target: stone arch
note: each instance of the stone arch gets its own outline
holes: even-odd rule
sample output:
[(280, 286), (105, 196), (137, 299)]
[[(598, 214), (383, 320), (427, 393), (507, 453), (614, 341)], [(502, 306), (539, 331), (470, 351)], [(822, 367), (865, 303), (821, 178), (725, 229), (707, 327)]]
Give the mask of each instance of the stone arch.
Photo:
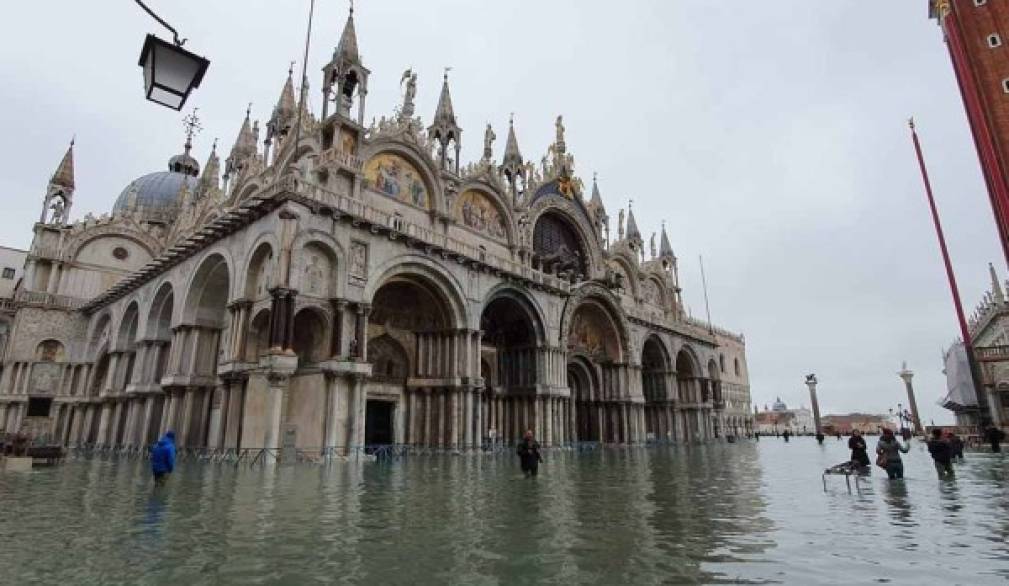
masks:
[(617, 265), (626, 278), (626, 285), (627, 291), (634, 299), (638, 299), (641, 294), (641, 288), (639, 283), (637, 266), (623, 254), (615, 254), (608, 262)]
[(689, 345), (683, 345), (676, 356), (675, 368), (676, 372), (678, 400), (683, 403), (700, 403), (699, 387), (696, 383), (697, 379), (701, 377), (703, 372), (695, 352)]
[(315, 307), (304, 307), (297, 312), (294, 317), (294, 329), (293, 350), (298, 357), (300, 366), (319, 362), (327, 359), (329, 355), (329, 343), (326, 335), (328, 319), (325, 312)]
[(261, 299), (269, 296), (269, 289), (274, 286), (275, 274), (274, 268), (277, 258), (276, 248), (270, 238), (261, 237), (251, 249), (252, 251), (245, 265), (245, 276), (243, 294), (246, 299), (251, 300)]
[[(672, 361), (668, 350), (665, 344), (657, 334), (650, 334), (646, 338), (642, 348), (641, 362), (643, 378), (643, 392), (646, 402), (655, 402), (664, 401), (669, 398), (665, 380), (665, 376), (672, 371)], [(648, 374), (655, 375), (654, 380), (648, 380)]]
[(34, 359), (39, 362), (63, 362), (66, 357), (64, 344), (59, 340), (50, 338), (41, 341), (36, 347)]
[(106, 237), (122, 238), (133, 242), (143, 249), (149, 256), (154, 257), (154, 252), (160, 248), (160, 243), (151, 235), (137, 231), (121, 223), (121, 221), (113, 224), (96, 226), (85, 230), (80, 233), (66, 245), (64, 258), (68, 260), (74, 260), (87, 245), (96, 240)]
[(258, 363), (259, 357), (269, 349), (270, 345), (269, 335), (271, 314), (270, 309), (263, 308), (250, 319), (249, 324), (245, 347), (245, 354), (242, 358), (244, 362)]
[(106, 352), (111, 343), (112, 333), (111, 327), (112, 321), (112, 310), (107, 308), (106, 310), (98, 314), (93, 323), (94, 324), (88, 336), (88, 343), (87, 347), (88, 351), (94, 350), (94, 354), (91, 354), (92, 359), (97, 359), (101, 352)]
[(128, 304), (121, 318), (113, 346), (116, 350), (125, 351), (129, 351), (134, 347), (137, 337), (137, 333), (139, 326), (139, 304), (135, 299)]
[(451, 327), (462, 328), (470, 321), (464, 298), (462, 286), (455, 277), (441, 266), (429, 259), (420, 255), (406, 254), (389, 259), (375, 270), (375, 276), (371, 277), (363, 293), (363, 298), (371, 301), (374, 310), (374, 299), (378, 290), (395, 280), (413, 280), (427, 287), (445, 302), (450, 314)]
[(533, 385), (549, 383), (543, 368), (546, 364), (545, 330), (540, 313), (529, 297), (520, 291), (508, 286), (499, 286), (488, 295), (481, 311), (479, 329), (483, 332), (480, 353), (482, 359), (493, 365), (494, 381), (499, 394), (511, 394), (527, 392)]
[(186, 300), (183, 306), (183, 322), (218, 329), (226, 328), (226, 307), (229, 297), (232, 270), (227, 259), (220, 252), (213, 252), (202, 259), (189, 283)]
[[(402, 203), (446, 214), (442, 185), (438, 178), (437, 166), (427, 155), (413, 146), (389, 140), (379, 140), (369, 144), (360, 155), (365, 162), (363, 168), (365, 188), (390, 197)], [(426, 190), (427, 202), (425, 206), (419, 206), (412, 201), (411, 184), (403, 184), (395, 183), (376, 185), (376, 179), (384, 177), (383, 181), (390, 178), (382, 174), (380, 167), (387, 169), (386, 163), (396, 163), (396, 159), (406, 163), (415, 171)]]
[(640, 292), (640, 297), (646, 302), (666, 310), (669, 306), (667, 289), (663, 281), (652, 273), (645, 273), (645, 278), (641, 285)]
[(372, 378), (377, 381), (403, 384), (412, 370), (408, 354), (402, 344), (390, 335), (384, 334), (374, 339), (369, 341), (369, 360), (372, 364)]
[(299, 235), (293, 248), (299, 252), (293, 256), (292, 265), (292, 285), (303, 295), (325, 298), (341, 297), (344, 280), (343, 274), (345, 269), (343, 260), (345, 256), (341, 247), (329, 235), (313, 229)]
[(537, 343), (545, 343), (547, 339), (545, 314), (536, 299), (525, 292), (511, 285), (502, 283), (492, 288), (486, 295), (481, 311), (481, 321), (485, 310), (491, 303), (499, 299), (511, 299), (529, 321), (534, 330)]
[[(482, 182), (470, 181), (460, 186), (458, 195), (452, 203), (451, 216), (456, 222), (465, 227), (475, 231), (482, 236), (506, 243), (508, 245), (515, 245), (516, 239), (514, 217), (511, 211), (511, 206), (506, 205), (505, 200), (498, 190)], [(465, 207), (467, 203), (467, 195), (471, 192), (476, 192), (492, 205), (499, 216), (505, 233), (500, 236), (493, 236), (493, 230), (480, 229), (479, 221), (475, 225), (466, 218)]]
[(158, 287), (150, 305), (146, 322), (145, 337), (152, 340), (169, 341), (171, 340), (175, 306), (174, 291), (173, 285), (166, 280)]
[(230, 199), (230, 203), (235, 204), (247, 199), (259, 191), (261, 187), (258, 181), (241, 182), (233, 188), (232, 195)]
[(595, 283), (585, 283), (578, 287), (567, 301), (562, 315), (560, 327), (560, 345), (567, 348), (571, 333), (572, 324), (575, 313), (583, 303), (590, 302), (596, 304), (600, 309), (605, 311), (609, 318), (613, 323), (618, 339), (620, 350), (617, 362), (622, 362), (626, 360), (625, 355), (631, 345), (630, 329), (625, 316), (614, 296), (610, 291)]
[(582, 281), (592, 275), (589, 242), (579, 231), (576, 224), (567, 213), (551, 209), (539, 215), (533, 224), (532, 235), (533, 260), (534, 266), (547, 273), (574, 273), (582, 275)]
[[(572, 201), (562, 197), (542, 197), (531, 205), (528, 214), (530, 220), (528, 238), (533, 239), (535, 231), (535, 227), (541, 218), (546, 214), (556, 214), (566, 220), (577, 233), (584, 248), (587, 277), (592, 277), (603, 265), (602, 253), (597, 236), (587, 217)], [(531, 239), (529, 245), (533, 244)]]

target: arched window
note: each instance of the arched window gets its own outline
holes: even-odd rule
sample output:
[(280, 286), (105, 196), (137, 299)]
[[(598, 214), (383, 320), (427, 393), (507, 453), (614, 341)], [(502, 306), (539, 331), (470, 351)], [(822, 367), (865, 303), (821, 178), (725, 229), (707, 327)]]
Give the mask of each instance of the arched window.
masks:
[(719, 357), (719, 367), (721, 372), (724, 373), (726, 372), (725, 361), (725, 356), (720, 354)]
[(734, 362), (734, 371), (736, 376), (740, 376), (740, 368), (739, 359), (735, 357)]
[(586, 274), (585, 255), (580, 239), (570, 223), (557, 214), (547, 213), (540, 217), (536, 224), (533, 236), (533, 247), (543, 270), (550, 272), (574, 271), (583, 275)]

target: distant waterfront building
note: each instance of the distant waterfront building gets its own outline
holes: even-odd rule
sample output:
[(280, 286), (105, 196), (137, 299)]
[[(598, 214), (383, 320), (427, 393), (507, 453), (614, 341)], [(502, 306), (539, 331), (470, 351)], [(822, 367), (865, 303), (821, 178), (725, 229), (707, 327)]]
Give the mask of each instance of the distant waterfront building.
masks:
[(62, 443), (138, 449), (173, 428), (182, 447), (230, 452), (268, 448), (315, 457), (349, 453), (366, 445), (393, 443), (461, 450), (477, 449), (488, 436), (513, 442), (530, 428), (547, 447), (582, 441), (637, 444), (651, 437), (696, 442), (752, 429), (744, 337), (691, 318), (684, 312), (676, 257), (665, 229), (645, 240), (630, 209), (620, 211), (614, 237), (598, 183), (586, 187), (576, 173), (562, 118), (557, 116), (553, 141), (543, 159), (523, 159), (511, 121), (501, 158), (494, 155), (494, 130), (484, 131), (482, 159), (465, 165), (460, 160), (461, 135), (446, 74), (434, 114), (427, 124), (413, 113), (418, 77), (407, 70), (401, 107), (365, 126), (369, 71), (361, 59), (352, 16), (321, 76), (321, 114), (299, 106), (300, 91), (289, 73), (262, 134), (247, 111), (234, 144), (222, 161), (214, 147), (202, 167), (192, 154), (192, 126), (182, 153), (171, 157), (166, 168), (128, 181), (109, 214), (69, 220), (75, 189), (72, 144), (50, 180), (25, 267), (0, 381), (0, 430), (43, 429)]
[(754, 417), (754, 424), (755, 430), (762, 434), (771, 434), (780, 433), (787, 429), (793, 434), (814, 433), (815, 429), (814, 419), (811, 410), (801, 407), (797, 409), (789, 409), (779, 396), (771, 408), (756, 413)]
[(848, 435), (854, 430), (858, 430), (864, 434), (877, 434), (880, 428), (887, 427), (891, 429), (895, 427), (889, 415), (881, 415), (858, 413), (852, 413), (843, 415), (825, 415), (822, 419), (822, 425), (823, 433), (829, 435), (840, 433)]

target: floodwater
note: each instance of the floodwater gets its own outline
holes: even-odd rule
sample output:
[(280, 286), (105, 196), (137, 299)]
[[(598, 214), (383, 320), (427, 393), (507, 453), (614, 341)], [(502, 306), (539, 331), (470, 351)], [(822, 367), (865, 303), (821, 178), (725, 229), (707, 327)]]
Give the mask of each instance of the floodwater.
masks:
[(938, 482), (928, 454), (918, 442), (905, 458), (906, 480), (891, 483), (878, 468), (861, 484), (862, 494), (848, 494), (843, 477), (829, 478), (825, 493), (820, 475), (824, 467), (847, 459), (846, 443), (829, 438), (821, 448), (812, 438), (763, 438), (760, 442), (549, 453), (537, 479), (524, 479), (510, 456), (423, 456), (395, 462), (269, 468), (183, 462), (164, 488), (154, 489), (144, 461), (76, 460), (56, 468), (18, 474), (0, 472), (0, 582), (87, 584), (141, 583), (346, 584), (530, 584), (832, 583), (1003, 584), (1009, 579), (1009, 495), (1006, 490), (1009, 456), (970, 451), (954, 482)]

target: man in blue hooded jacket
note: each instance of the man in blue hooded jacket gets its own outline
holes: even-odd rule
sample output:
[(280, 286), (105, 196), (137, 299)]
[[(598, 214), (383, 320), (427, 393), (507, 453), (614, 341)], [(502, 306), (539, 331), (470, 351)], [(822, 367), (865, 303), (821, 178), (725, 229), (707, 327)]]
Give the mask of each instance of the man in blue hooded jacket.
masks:
[(155, 483), (159, 485), (164, 483), (168, 476), (174, 469), (176, 451), (175, 442), (175, 435), (173, 431), (168, 431), (163, 438), (159, 440), (153, 448), (151, 454), (151, 465)]

